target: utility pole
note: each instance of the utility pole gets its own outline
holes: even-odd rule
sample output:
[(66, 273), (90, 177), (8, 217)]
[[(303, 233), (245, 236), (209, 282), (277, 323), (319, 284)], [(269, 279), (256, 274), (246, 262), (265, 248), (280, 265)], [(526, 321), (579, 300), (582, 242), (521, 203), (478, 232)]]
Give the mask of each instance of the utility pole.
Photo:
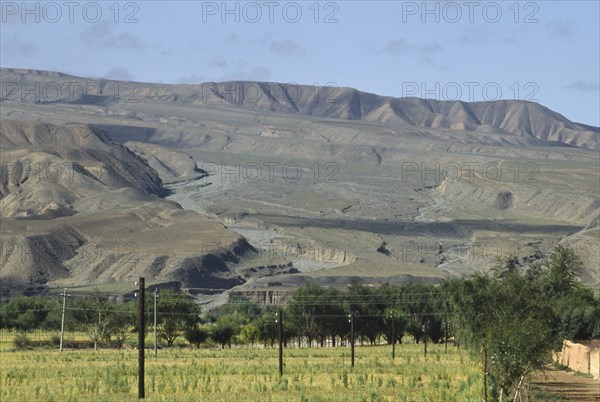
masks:
[(154, 320), (153, 324), (154, 334), (154, 356), (157, 357), (157, 305), (158, 289), (155, 289), (154, 296)]
[(283, 374), (283, 309), (280, 308), (278, 312), (276, 314), (277, 318), (276, 322), (278, 325), (278, 333), (279, 353), (279, 375), (282, 376)]
[(65, 317), (66, 305), (67, 288), (64, 288), (63, 295), (62, 315), (61, 318), (61, 327), (60, 344), (59, 351), (62, 352), (63, 350), (64, 330)]
[(139, 278), (138, 309), (138, 399), (145, 399), (144, 374), (145, 343), (145, 278), (141, 277)]
[(426, 326), (424, 325), (422, 326), (423, 334), (424, 351), (424, 355), (426, 358), (427, 354), (427, 341)]
[(354, 315), (352, 312), (349, 316), (350, 328), (350, 333), (351, 353), (351, 367), (354, 367), (355, 356), (354, 347)]
[(395, 330), (394, 317), (394, 313), (392, 310), (391, 315), (391, 323), (392, 341), (392, 360), (394, 363), (395, 357)]
[(445, 354), (447, 354), (448, 350), (448, 319), (446, 314), (445, 319)]

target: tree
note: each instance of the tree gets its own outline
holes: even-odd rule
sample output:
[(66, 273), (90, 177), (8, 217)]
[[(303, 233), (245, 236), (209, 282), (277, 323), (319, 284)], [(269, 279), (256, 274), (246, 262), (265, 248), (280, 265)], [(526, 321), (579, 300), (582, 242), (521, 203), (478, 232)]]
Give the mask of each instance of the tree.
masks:
[(442, 296), (440, 291), (431, 285), (411, 283), (400, 287), (399, 297), (402, 302), (402, 309), (405, 310), (405, 316), (407, 320), (406, 331), (414, 337), (416, 343), (419, 343), (426, 336), (437, 342), (441, 337), (442, 332), (441, 328), (440, 311), (438, 311), (438, 306)]
[(111, 330), (110, 325), (110, 320), (106, 313), (98, 312), (98, 321), (89, 324), (85, 327), (85, 331), (94, 344), (94, 350), (97, 350), (97, 346), (98, 342), (108, 336)]
[(207, 340), (209, 335), (207, 330), (205, 328), (198, 326), (193, 327), (195, 328), (191, 328), (186, 331), (185, 336), (186, 340), (191, 344), (195, 345), (199, 350), (201, 344)]
[(211, 338), (216, 342), (221, 345), (223, 350), (226, 344), (231, 348), (231, 341), (235, 334), (236, 334), (237, 328), (235, 324), (231, 318), (227, 316), (222, 316), (212, 328), (211, 331)]
[(235, 315), (239, 317), (239, 321), (246, 323), (256, 319), (261, 315), (261, 308), (256, 304), (252, 302), (238, 292), (230, 292), (227, 303), (218, 307), (212, 311), (212, 315), (216, 318), (226, 315)]
[(595, 298), (592, 289), (582, 286), (573, 290), (567, 295), (562, 297), (554, 302), (555, 307), (559, 322), (557, 330), (560, 338), (564, 338), (574, 341), (589, 340), (600, 337), (600, 298)]
[(550, 297), (557, 298), (567, 295), (577, 287), (580, 283), (578, 278), (583, 269), (583, 263), (570, 247), (559, 244), (555, 246), (552, 252), (548, 258), (542, 265), (546, 272), (547, 287)]
[(258, 326), (254, 323), (249, 323), (241, 328), (240, 335), (241, 339), (245, 342), (253, 346), (259, 337), (259, 330)]
[(57, 300), (42, 298), (37, 298), (24, 296), (20, 296), (3, 305), (1, 309), (4, 323), (6, 327), (27, 332), (42, 327), (50, 312), (59, 308)]
[[(389, 307), (385, 310), (384, 317), (385, 329), (383, 333), (386, 340), (389, 344), (396, 343), (394, 342), (402, 343), (402, 338), (408, 324), (408, 320), (404, 312), (398, 308)], [(392, 320), (393, 321), (394, 331), (394, 335), (392, 339)]]
[(308, 345), (311, 346), (313, 340), (317, 338), (319, 334), (319, 328), (317, 318), (319, 311), (319, 307), (322, 302), (321, 298), (323, 294), (323, 289), (315, 284), (309, 284), (296, 290), (292, 296), (284, 314), (285, 319), (284, 322), (290, 323), (292, 327), (299, 336), (306, 338)]
[(361, 338), (367, 338), (371, 344), (374, 344), (379, 334), (383, 332), (385, 328), (384, 319), (385, 302), (381, 296), (376, 291), (369, 287), (356, 283), (352, 283), (350, 287), (347, 295), (349, 307), (349, 313), (354, 315), (354, 330), (356, 335)]
[(80, 313), (83, 321), (79, 323), (83, 330), (94, 343), (94, 350), (97, 350), (98, 342), (103, 339), (108, 338), (111, 330), (110, 321), (113, 310), (106, 297), (103, 297), (96, 289), (94, 296), (81, 298), (84, 300), (85, 310)]
[(484, 356), (491, 356), (488, 368), (493, 397), (500, 400), (510, 392), (519, 392), (518, 383), (522, 383), (524, 378), (534, 370), (540, 368), (550, 360), (551, 352), (558, 347), (554, 330), (555, 316), (552, 306), (543, 290), (544, 281), (538, 276), (525, 274), (507, 266), (500, 278), (479, 274), (473, 276), (470, 280), (460, 281), (457, 285), (447, 286), (451, 291), (451, 296), (460, 325), (459, 335), (468, 346), (482, 350)]
[(346, 295), (341, 291), (335, 288), (325, 288), (323, 292), (323, 300), (320, 306), (317, 320), (319, 328), (320, 345), (323, 346), (325, 338), (329, 337), (332, 343), (332, 347), (336, 345), (336, 337), (342, 337), (347, 333), (348, 327), (348, 308), (346, 304)]
[(177, 338), (185, 333), (186, 330), (193, 328), (200, 322), (200, 308), (198, 304), (188, 299), (185, 295), (176, 293), (175, 291), (168, 289), (161, 292), (157, 302), (157, 328), (159, 336), (167, 342), (167, 346), (171, 347)]
[(266, 310), (255, 322), (258, 328), (259, 332), (259, 339), (263, 341), (265, 348), (269, 343), (272, 348), (278, 336), (278, 330), (274, 311)]
[(109, 323), (110, 331), (108, 335), (109, 339), (113, 340), (118, 349), (122, 348), (125, 342), (132, 334), (132, 328), (136, 323), (137, 307), (137, 303), (133, 302), (126, 303), (114, 306), (109, 317)]

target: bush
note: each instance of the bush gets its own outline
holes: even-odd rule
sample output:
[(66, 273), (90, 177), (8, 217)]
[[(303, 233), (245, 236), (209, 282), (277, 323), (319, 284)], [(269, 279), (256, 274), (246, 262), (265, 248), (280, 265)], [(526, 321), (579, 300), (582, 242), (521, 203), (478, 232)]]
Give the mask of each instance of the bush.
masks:
[(50, 339), (50, 345), (53, 346), (60, 346), (60, 336), (56, 335), (52, 335)]
[(31, 341), (27, 335), (23, 333), (19, 333), (17, 334), (16, 334), (13, 340), (13, 345), (16, 349), (20, 350), (27, 349), (31, 347)]

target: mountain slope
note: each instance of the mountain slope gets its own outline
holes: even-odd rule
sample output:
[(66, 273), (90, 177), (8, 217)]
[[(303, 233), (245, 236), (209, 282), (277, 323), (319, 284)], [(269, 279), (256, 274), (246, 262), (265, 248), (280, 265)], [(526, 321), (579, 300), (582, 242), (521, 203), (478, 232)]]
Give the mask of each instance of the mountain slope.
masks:
[[(150, 181), (123, 177), (138, 184), (124, 185), (97, 180), (129, 154), (120, 154), (116, 144), (69, 141), (54, 148), (51, 141), (33, 147), (28, 138), (2, 148), (2, 156), (25, 160), (41, 155), (57, 163), (77, 163), (87, 166), (89, 161), (106, 160), (97, 173), (84, 171), (76, 187), (65, 181), (49, 183), (35, 194), (32, 179), (15, 173), (8, 196), (18, 201), (5, 204), (12, 217), (3, 221), (2, 234), (34, 239), (17, 245), (28, 254), (53, 255), (58, 238), (68, 239), (68, 244), (99, 244), (110, 251), (110, 239), (140, 245), (133, 265), (112, 254), (87, 265), (66, 248), (67, 259), (51, 269), (53, 275), (66, 275), (61, 281), (118, 280), (131, 273), (196, 282), (198, 287), (211, 280), (200, 273), (212, 266), (221, 286), (232, 287), (256, 267), (293, 263), (299, 274), (256, 280), (269, 288), (272, 281), (289, 285), (332, 278), (340, 284), (354, 276), (380, 281), (421, 277), (438, 278), (486, 270), (495, 263), (495, 257), (517, 256), (524, 263), (538, 260), (565, 236), (576, 240), (590, 279), (597, 268), (597, 229), (582, 231), (599, 214), (598, 128), (574, 123), (535, 103), (508, 101), (468, 103), (385, 97), (346, 88), (332, 89), (269, 83), (238, 82), (196, 85), (163, 85), (78, 78), (56, 73), (1, 69), (4, 84), (0, 114), (5, 119), (53, 123), (66, 129), (76, 122), (134, 151), (145, 166), (141, 172), (155, 171), (169, 189), (171, 202), (158, 199)], [(68, 85), (99, 89), (99, 97), (63, 91), (57, 99), (38, 99), (29, 89)], [(235, 265), (252, 251), (227, 254), (241, 237), (226, 230), (222, 224), (244, 236), (258, 251), (258, 259), (239, 269), (222, 267)], [(204, 258), (201, 243), (212, 242), (212, 230), (201, 230), (221, 221), (216, 237), (224, 241), (218, 256)], [(44, 211), (42, 206), (63, 199), (64, 210)], [(29, 214), (18, 210), (19, 205), (43, 199)], [(324, 258), (322, 250), (334, 251), (325, 255), (355, 256), (341, 264), (338, 258)], [(199, 214), (185, 215), (178, 204)], [(385, 241), (389, 256), (377, 251)], [(76, 246), (85, 257), (88, 247)], [(33, 263), (26, 271), (36, 277)], [(13, 231), (4, 221), (17, 225)], [(255, 270), (260, 276), (269, 270)]]
[[(124, 146), (115, 143), (103, 133), (82, 124), (64, 126), (37, 122), (0, 120), (0, 149), (1, 163), (0, 212), (2, 219), (0, 234), (0, 280), (3, 286), (19, 286), (50, 283), (57, 285), (127, 281), (138, 276), (146, 276), (154, 282), (179, 281), (182, 286), (226, 288), (243, 283), (247, 280), (231, 267), (253, 250), (243, 237), (225, 228), (223, 224), (191, 211), (184, 210), (177, 203), (158, 198), (166, 193), (158, 174), (146, 161)], [(182, 153), (167, 152), (166, 160), (172, 161), (174, 167), (168, 169), (174, 175), (198, 172), (194, 161), (187, 157), (180, 163)], [(261, 271), (255, 268), (256, 275), (261, 276)], [(273, 266), (267, 272), (273, 273)]]
[(159, 196), (165, 193), (161, 180), (155, 171), (142, 159), (125, 147), (114, 143), (105, 135), (89, 127), (81, 125), (59, 126), (44, 123), (22, 122), (3, 120), (0, 127), (0, 149), (2, 156), (0, 195), (0, 217), (55, 217), (74, 214), (81, 210), (85, 210), (85, 200), (87, 196), (94, 196), (121, 188), (129, 189), (128, 193), (121, 192), (112, 196), (119, 198), (133, 192), (141, 199), (151, 196)]
[[(509, 136), (528, 137), (552, 142), (558, 145), (570, 145), (594, 150), (599, 149), (600, 129), (573, 122), (543, 106), (529, 101), (504, 100), (481, 102), (442, 101), (409, 97), (397, 98), (376, 95), (350, 88), (324, 87), (264, 82), (237, 81), (194, 85), (167, 85), (140, 83), (127, 83), (102, 79), (97, 80), (70, 76), (58, 73), (2, 68), (0, 72), (0, 78), (4, 83), (2, 100), (20, 102), (90, 104), (101, 106), (122, 102), (155, 101), (186, 105), (234, 107), (252, 111), (286, 113), (337, 119), (382, 123), (397, 127), (437, 128), (487, 133), (499, 133)], [(93, 93), (61, 90), (50, 99), (44, 99), (41, 89), (39, 95), (29, 93), (25, 90), (37, 86), (44, 88), (49, 85), (64, 88), (95, 88)]]

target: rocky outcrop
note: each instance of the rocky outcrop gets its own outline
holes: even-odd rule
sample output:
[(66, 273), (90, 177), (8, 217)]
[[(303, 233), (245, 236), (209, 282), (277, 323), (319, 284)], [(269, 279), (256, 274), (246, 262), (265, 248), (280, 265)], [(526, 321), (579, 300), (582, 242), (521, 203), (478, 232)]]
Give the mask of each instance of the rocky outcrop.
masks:
[(282, 306), (286, 304), (293, 294), (294, 289), (279, 289), (275, 290), (243, 290), (238, 292), (243, 296), (252, 302), (262, 306)]

